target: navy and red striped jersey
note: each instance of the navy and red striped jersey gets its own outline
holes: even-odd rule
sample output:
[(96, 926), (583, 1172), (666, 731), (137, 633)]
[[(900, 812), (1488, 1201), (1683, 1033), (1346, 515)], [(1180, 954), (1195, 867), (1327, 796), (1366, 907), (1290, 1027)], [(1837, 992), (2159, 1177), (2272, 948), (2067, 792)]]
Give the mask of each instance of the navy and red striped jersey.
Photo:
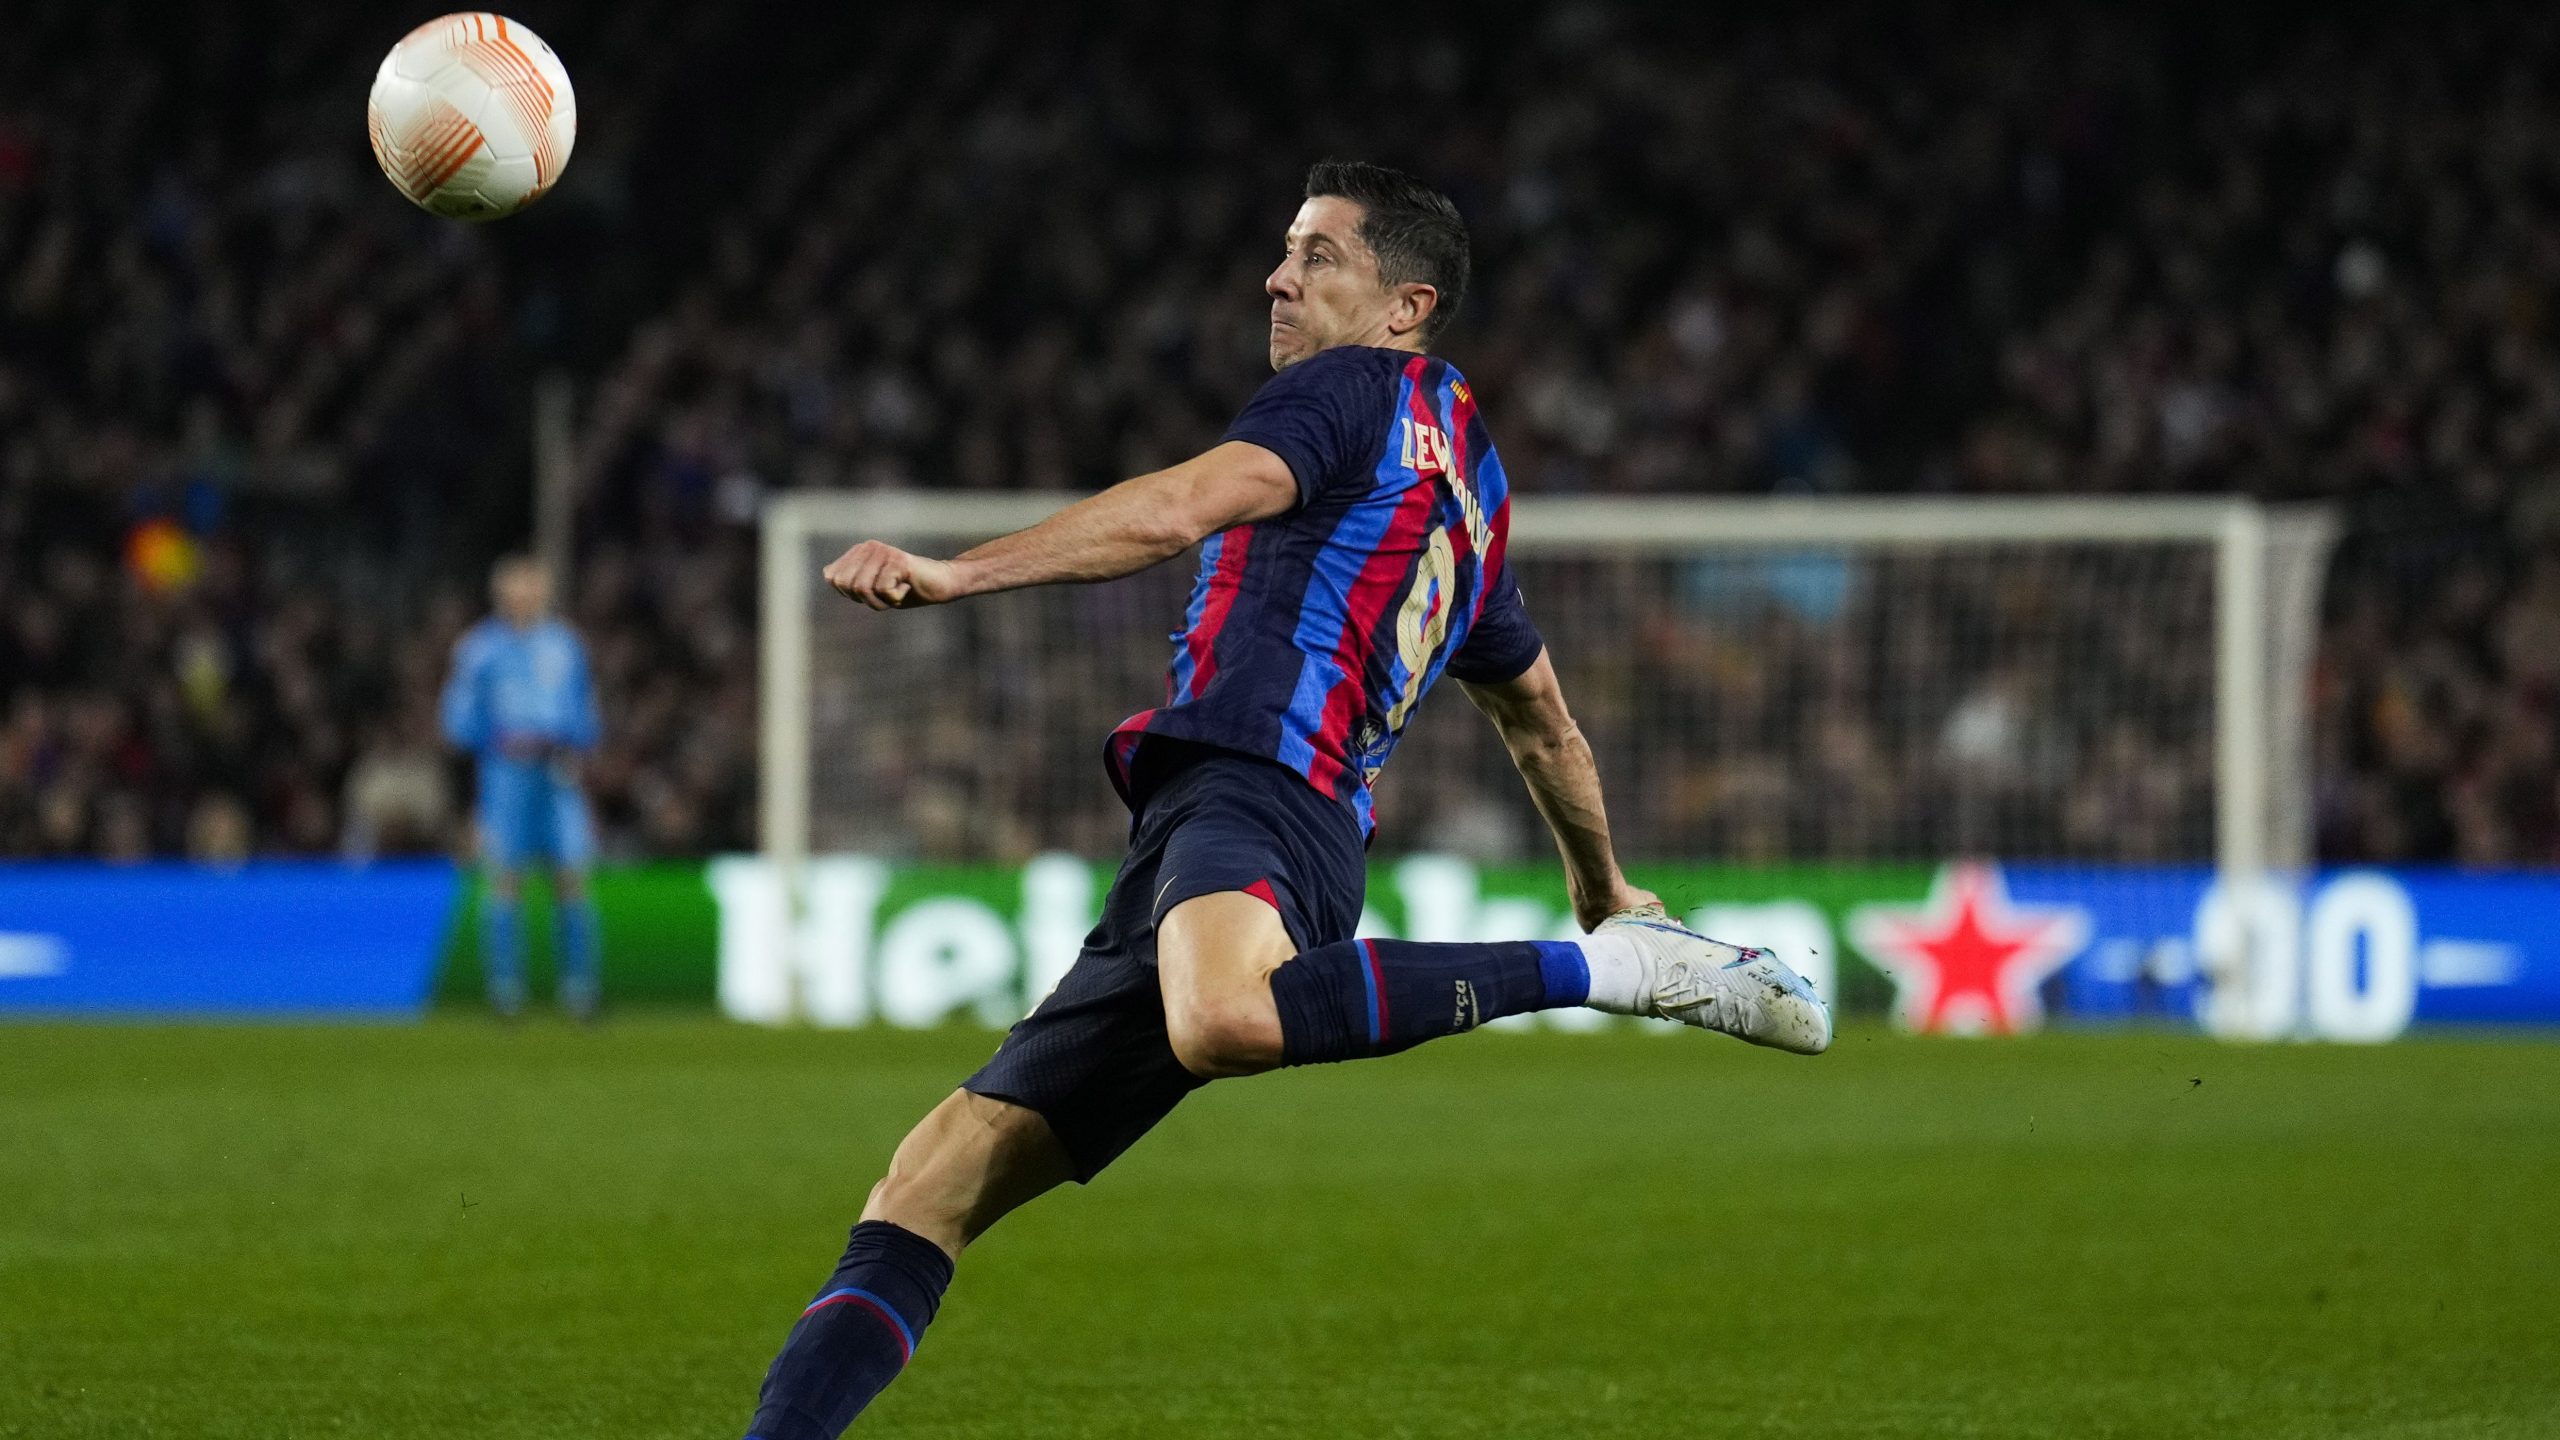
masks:
[(1300, 503), (1280, 516), (1227, 530), (1207, 541), (1175, 648), (1164, 704), (1121, 722), (1105, 752), (1115, 783), (1130, 800), (1137, 753), (1147, 736), (1161, 736), (1275, 760), (1350, 810), (1365, 837), (1373, 827), (1371, 786), (1423, 694), (1444, 672), (1472, 682), (1501, 682), (1526, 671), (1543, 649), (1504, 558), (1509, 517), (1506, 475), (1464, 377), (1444, 360), (1393, 349), (1338, 346), (1274, 375), (1243, 410), (1224, 437), (1270, 448), (1287, 463), (1297, 482)]

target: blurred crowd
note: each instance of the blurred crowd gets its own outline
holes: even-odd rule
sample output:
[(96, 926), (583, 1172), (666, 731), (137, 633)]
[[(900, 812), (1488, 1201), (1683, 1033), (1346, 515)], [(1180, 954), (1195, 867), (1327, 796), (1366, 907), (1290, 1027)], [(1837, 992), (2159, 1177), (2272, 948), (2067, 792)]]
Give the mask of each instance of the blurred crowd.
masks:
[[(188, 856), (222, 863), (264, 854), (432, 852), (464, 844), (469, 777), (436, 735), (434, 701), (455, 638), (483, 607), (487, 562), (526, 541), (529, 396), (540, 373), (578, 371), (582, 333), (619, 331), (611, 306), (646, 268), (592, 253), (610, 210), (591, 201), (511, 250), (413, 211), (375, 173), (359, 123), (371, 67), (407, 22), (327, 7), (45, 4), (12, 12), (13, 43), (0, 50), (0, 855)], [(587, 633), (616, 721), (586, 770), (621, 854), (676, 854), (744, 844), (750, 831), (752, 663), (743, 606), (754, 585), (729, 555), (598, 532), (568, 610)], [(583, 172), (604, 192), (671, 66), (654, 42), (685, 37), (598, 9), (593, 42), (621, 81), (587, 97)]]
[[(694, 854), (753, 842), (754, 511), (786, 487), (1094, 488), (1205, 445), (1263, 374), (1260, 290), (1308, 160), (1343, 153), (1408, 166), (1450, 187), (1474, 226), (1478, 284), (1444, 348), (1475, 380), (1516, 484), (1526, 493), (2242, 493), (2335, 504), (2347, 523), (2327, 588), (2313, 698), (2316, 843), (2324, 857), (2548, 864), (2560, 851), (2560, 257), (2560, 18), (2530, 5), (2302, 17), (1846, 7), (1732, 18), (1586, 5), (1486, 7), (1391, 43), (1353, 9), (849, 7), (846, 14), (578, 0), (522, 8), (579, 81), (583, 133), (565, 182), (534, 214), (480, 230), (426, 221), (372, 174), (355, 118), (371, 67), (407, 20), (284, 6), (207, 6), (165, 28), (141, 5), (35, 0), (26, 43), (0, 56), (0, 854), (390, 851), (455, 845), (467, 779), (433, 741), (431, 692), (489, 560), (529, 525), (528, 395), (545, 371), (576, 383), (579, 556), (568, 609), (596, 652), (609, 741), (588, 768), (610, 854)], [(2041, 752), (2021, 738), (2074, 699), (2066, 675), (1961, 646), (1820, 634), (1793, 644), (1694, 592), (1636, 630), (1702, 707), (1759, 692), (1760, 740), (1669, 746), (1629, 807), (1636, 849), (1751, 854), (1934, 854), (1975, 834), (2072, 853), (2178, 855), (2209, 830), (2198, 658), (2134, 661), (2189, 684)], [(930, 853), (1002, 855), (1108, 826), (1089, 752), (943, 738), (888, 829)], [(1439, 762), (1416, 752), (1411, 836), (1512, 847), (1516, 805), (1422, 796)], [(1054, 824), (1018, 761), (1073, 768), (1094, 815)], [(1563, 604), (1541, 613), (1560, 650), (1624, 633)], [(2118, 610), (2076, 650), (2136, 651), (2147, 615)], [(1138, 616), (1122, 644), (1149, 670), (1162, 621)], [(1020, 698), (938, 722), (983, 738)], [(2036, 785), (2055, 798), (2032, 824), (2002, 809)], [(1020, 659), (1077, 672), (1079, 650)], [(1074, 691), (1070, 672), (1010, 688)]]

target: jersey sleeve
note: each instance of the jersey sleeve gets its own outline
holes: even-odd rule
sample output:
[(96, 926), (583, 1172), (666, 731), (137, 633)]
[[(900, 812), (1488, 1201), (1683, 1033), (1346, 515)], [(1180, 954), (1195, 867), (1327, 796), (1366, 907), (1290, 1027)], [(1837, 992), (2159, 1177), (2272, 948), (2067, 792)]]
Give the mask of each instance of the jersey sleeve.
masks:
[(1483, 609), (1445, 672), (1462, 683), (1499, 684), (1516, 678), (1532, 666), (1544, 648), (1543, 639), (1523, 603), (1514, 575), (1506, 561), (1500, 567), (1485, 598)]
[(581, 751), (592, 750), (600, 740), (601, 724), (589, 658), (584, 644), (572, 636), (569, 642), (572, 661), (567, 682), (569, 692), (566, 705), (567, 731), (561, 738), (563, 744)]
[(1354, 349), (1327, 350), (1276, 374), (1260, 388), (1228, 428), (1222, 440), (1254, 443), (1276, 454), (1291, 468), (1302, 507), (1332, 485), (1356, 477), (1364, 486), (1381, 449), (1395, 390), (1382, 383), (1375, 364)]
[(488, 740), (487, 718), (480, 675), (485, 648), (479, 643), (477, 634), (466, 634), (456, 645), (451, 671), (441, 696), (440, 716), (446, 740), (458, 748), (477, 752)]

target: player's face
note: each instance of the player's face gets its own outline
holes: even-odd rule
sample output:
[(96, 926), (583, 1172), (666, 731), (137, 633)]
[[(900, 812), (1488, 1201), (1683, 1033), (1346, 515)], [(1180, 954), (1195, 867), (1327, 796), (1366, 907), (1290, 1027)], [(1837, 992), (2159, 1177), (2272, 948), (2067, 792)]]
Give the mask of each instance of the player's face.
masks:
[(1393, 317), (1402, 296), (1382, 284), (1376, 257), (1357, 235), (1364, 207), (1343, 197), (1323, 196), (1306, 199), (1286, 234), (1284, 258), (1265, 283), (1272, 300), (1268, 359), (1276, 372), (1334, 346), (1350, 344), (1386, 344), (1394, 332)]
[(498, 609), (510, 621), (517, 624), (528, 624), (540, 618), (547, 607), (548, 597), (547, 579), (539, 569), (531, 566), (514, 566), (501, 571), (495, 578), (493, 586)]

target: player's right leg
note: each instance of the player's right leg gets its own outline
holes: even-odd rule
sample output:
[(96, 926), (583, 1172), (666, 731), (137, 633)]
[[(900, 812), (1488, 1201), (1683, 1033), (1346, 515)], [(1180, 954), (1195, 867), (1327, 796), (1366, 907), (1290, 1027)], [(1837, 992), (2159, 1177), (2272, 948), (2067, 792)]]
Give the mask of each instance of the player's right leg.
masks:
[(522, 871), (510, 865), (494, 865), (487, 872), (483, 901), (482, 928), (486, 994), (493, 1011), (510, 1020), (522, 1012), (526, 991), (523, 970), (523, 941), (521, 917)]
[(1270, 989), (1284, 1039), (1282, 1063), (1296, 1065), (1388, 1054), (1510, 1014), (1579, 1006), (1615, 1013), (1667, 1019), (1800, 1054), (1820, 1054), (1831, 1042), (1830, 1012), (1807, 982), (1773, 955), (1700, 936), (1650, 906), (1611, 916), (1588, 935), (1560, 941), (1445, 943), (1367, 940), (1304, 952), (1271, 974)]
[(512, 1018), (521, 1012), (525, 999), (521, 907), (524, 867), (538, 840), (528, 823), (530, 777), (525, 766), (491, 759), (480, 765), (477, 828), (485, 881), (482, 909), (484, 979), (489, 1002), (499, 1016)]
[(1589, 936), (1570, 941), (1435, 943), (1345, 939), (1295, 952), (1275, 910), (1246, 893), (1232, 891), (1191, 898), (1165, 917), (1159, 948), (1169, 1032), (1185, 1068), (1204, 1077), (1238, 1076), (1276, 1068), (1387, 1055), (1513, 1014), (1572, 1006), (1665, 1018), (1799, 1053), (1820, 1053), (1830, 1043), (1829, 1013), (1802, 979), (1775, 957), (1698, 936), (1651, 910), (1614, 917)]
[(1650, 909), (1613, 917), (1590, 935), (1567, 940), (1436, 943), (1354, 938), (1365, 871), (1363, 848), (1347, 816), (1278, 766), (1234, 757), (1199, 767), (1176, 795), (1188, 812), (1167, 839), (1157, 900), (1158, 959), (1170, 1042), (1188, 1072), (1210, 1078), (1390, 1054), (1509, 1015), (1572, 1006), (1668, 1018), (1799, 1053), (1817, 1053), (1829, 1045), (1829, 1014), (1799, 976), (1772, 957), (1698, 936)]

